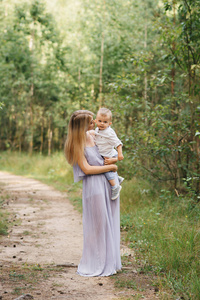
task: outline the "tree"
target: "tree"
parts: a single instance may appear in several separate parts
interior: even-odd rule
[[[29,150],[31,154],[34,146],[34,131],[37,127],[37,122],[41,123],[41,131],[44,131],[44,119],[46,110],[50,110],[54,102],[58,101],[60,92],[59,83],[59,79],[66,76],[62,74],[64,55],[60,48],[62,48],[61,41],[52,16],[45,12],[45,8],[44,3],[36,0],[29,5],[25,3],[16,6],[13,19],[5,19],[5,26],[1,33],[1,47],[2,59],[0,64],[2,77],[1,78],[1,92],[3,101],[5,105],[4,110],[1,112],[3,124],[8,124],[1,136],[8,147],[17,147],[21,150],[22,144],[25,150],[27,146],[27,141],[29,142]],[[39,118],[35,118],[35,109],[39,106],[41,111]],[[40,150],[42,151],[43,147],[43,135],[41,132]],[[50,127],[51,119],[48,116],[48,131]],[[22,143],[22,138],[26,139],[26,143]]]

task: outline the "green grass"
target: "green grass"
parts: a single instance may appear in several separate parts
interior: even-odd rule
[[[200,294],[200,275],[199,267],[200,247],[199,230],[200,226],[199,215],[199,205],[189,194],[184,196],[177,197],[172,193],[158,187],[154,187],[152,183],[142,179],[133,178],[131,181],[124,181],[121,196],[121,229],[129,246],[134,249],[137,261],[140,265],[141,272],[148,274],[156,274],[158,279],[157,286],[159,286],[159,290],[166,289],[170,290],[175,299],[182,297],[186,300],[192,299],[197,300]],[[46,156],[34,155],[30,158],[27,154],[9,153],[4,152],[0,154],[0,160],[1,170],[5,170],[17,174],[35,178],[55,187],[58,190],[67,192],[73,204],[81,211],[81,184],[74,184],[72,168],[67,163],[62,153],[55,153],[50,157]],[[130,286],[130,282],[123,283],[117,282],[118,285],[124,284]]]
[[[8,233],[7,231],[8,229],[6,215],[7,214],[3,211],[0,211],[0,236],[3,235],[7,235]]]
[[[194,200],[188,196],[181,196],[177,198],[174,194],[164,190],[159,191],[154,188],[153,191],[149,183],[144,181],[139,182],[134,178],[129,182],[125,182],[121,194],[121,227],[123,231],[127,231],[126,239],[135,252],[137,259],[141,262],[142,270],[146,273],[152,272],[160,277],[160,285],[169,287],[175,296],[179,295],[185,299],[198,299],[200,292],[199,261],[200,253],[200,234],[199,230],[200,226],[199,217],[200,215],[199,204],[194,202]]]
[[[137,288],[136,283],[132,280],[129,279],[125,280],[121,281],[123,280],[116,280],[115,283],[115,287],[120,288],[125,288],[130,289],[137,290]]]
[[[23,293],[31,293],[35,290],[35,285],[45,281],[46,280],[50,277],[52,277],[56,278],[57,274],[61,274],[59,275],[62,276],[63,268],[59,267],[51,266],[52,267],[46,266],[42,267],[38,264],[33,265],[25,263],[25,264],[20,265],[10,264],[9,267],[5,268],[1,275],[2,278],[1,278],[3,282],[7,282],[12,288],[12,290],[11,294],[15,295],[19,295]]]
[[[8,223],[8,219],[9,215],[8,214],[3,207],[4,204],[7,197],[6,197],[2,195],[0,197],[0,236],[7,235],[8,233],[8,227],[9,229]]]

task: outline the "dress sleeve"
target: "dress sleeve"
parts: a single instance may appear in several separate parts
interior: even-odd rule
[[[75,164],[73,167],[74,178],[74,182],[77,182],[82,180],[86,175],[81,169],[78,164]]]

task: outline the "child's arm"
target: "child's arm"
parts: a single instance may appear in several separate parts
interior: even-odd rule
[[[124,159],[124,157],[122,153],[122,145],[121,144],[117,147],[118,155],[118,160],[120,161]]]
[[[119,161],[123,160],[124,157],[122,153],[122,148],[123,144],[122,143],[117,136],[115,132],[111,127],[110,130],[108,137],[108,143],[116,148],[118,153],[118,159]]]
[[[107,165],[116,163],[118,160],[118,158],[117,157],[113,157],[109,158],[108,157],[104,157],[104,164]]]
[[[118,160],[120,161],[124,159],[124,157],[122,153],[122,145],[120,144],[117,148],[118,153],[118,157],[112,157],[110,158],[104,157],[104,164],[107,165],[116,163]]]

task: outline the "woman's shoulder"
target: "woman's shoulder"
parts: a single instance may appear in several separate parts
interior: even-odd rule
[[[95,142],[94,141],[95,135],[93,133],[94,130],[89,130],[91,131],[87,131],[86,134],[86,147],[91,147],[95,146]]]
[[[95,136],[95,130],[91,130],[87,131],[88,134],[92,136]]]

